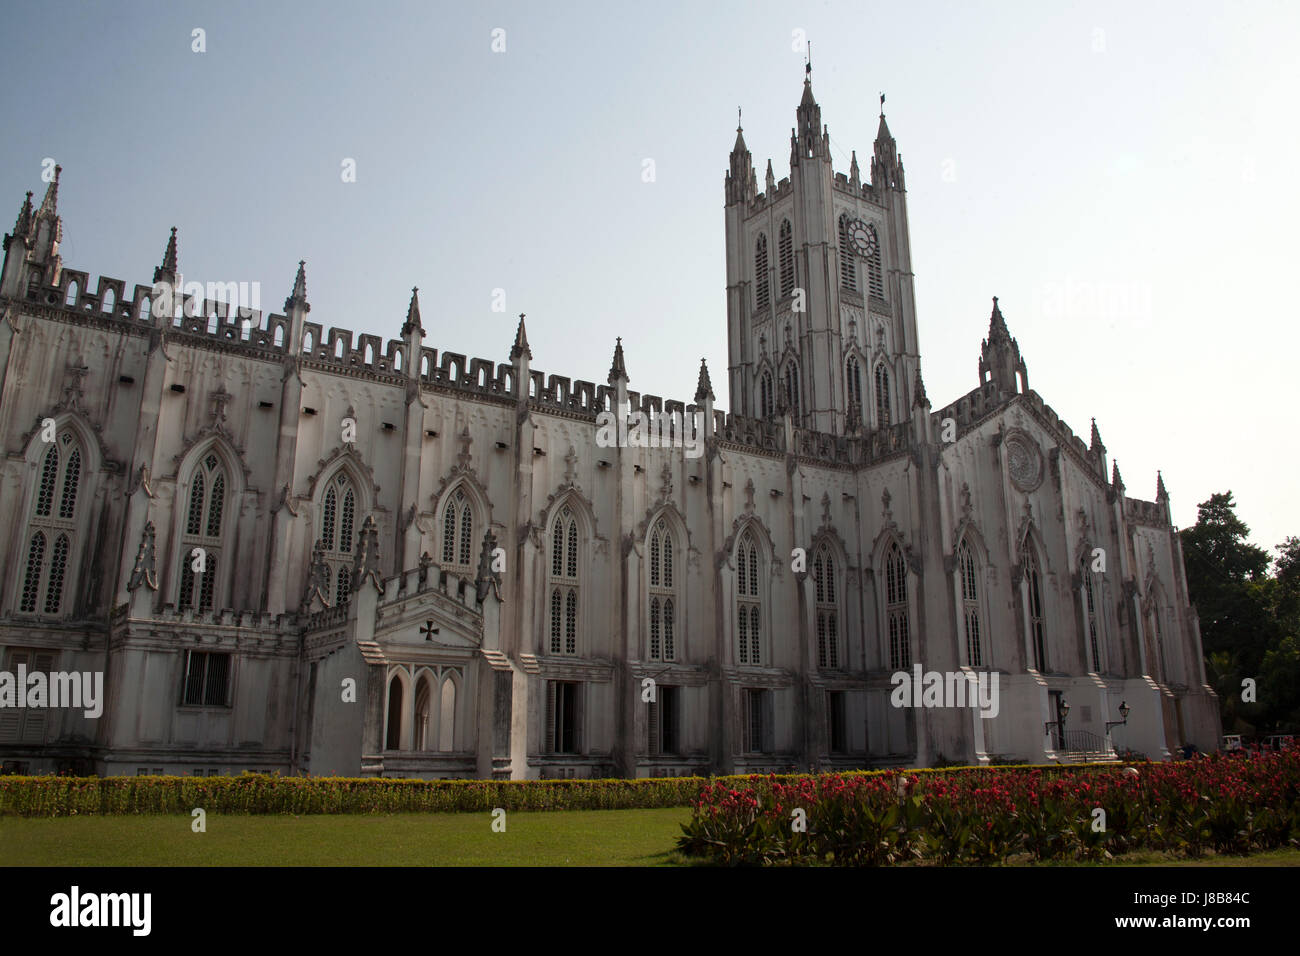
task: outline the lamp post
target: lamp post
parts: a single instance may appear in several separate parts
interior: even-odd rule
[[[1045,722],[1045,734],[1050,734],[1050,729],[1054,726],[1058,728],[1058,743],[1063,746],[1064,744],[1064,725],[1070,708],[1064,697],[1061,697],[1057,706],[1057,713],[1058,719],[1055,721]]]
[[[1122,701],[1118,709],[1122,720],[1106,722],[1105,727],[1108,735],[1110,731],[1110,727],[1124,725],[1127,723],[1127,718],[1131,710],[1128,706],[1125,701]]]

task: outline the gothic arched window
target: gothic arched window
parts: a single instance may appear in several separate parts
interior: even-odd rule
[[[675,561],[676,552],[673,532],[662,516],[651,529],[649,541],[649,659],[659,661],[675,661],[676,640],[680,617],[676,586]]]
[[[963,540],[959,548],[957,558],[957,567],[961,585],[962,611],[965,632],[966,662],[969,666],[978,667],[983,665],[981,638],[981,613],[978,586],[978,566],[972,549],[967,541]]]
[[[880,244],[876,242],[873,250],[867,260],[869,281],[869,295],[884,300],[883,274]]]
[[[761,576],[761,560],[752,534],[746,530],[741,536],[736,548],[736,560],[737,604],[736,608],[737,630],[737,659],[740,664],[758,665],[762,663],[761,648],[761,627],[759,583]]]
[[[346,473],[341,470],[328,483],[322,501],[318,539],[321,543],[325,563],[329,567],[334,590],[334,606],[342,605],[349,600],[351,588],[351,573],[356,541],[357,514],[359,503],[356,489]]]
[[[886,427],[891,423],[890,408],[890,397],[889,374],[885,365],[881,363],[876,366],[875,375],[875,398],[877,409],[878,427]]]
[[[442,565],[462,571],[470,571],[473,529],[473,514],[470,500],[463,488],[457,487],[448,499],[443,511],[443,532]]]
[[[855,254],[849,235],[847,215],[842,214],[838,221],[838,245],[842,287],[847,290],[857,292],[858,286]]]
[[[759,408],[761,418],[768,418],[774,414],[774,397],[772,376],[770,371],[765,369],[760,376],[760,403]]]
[[[1097,614],[1094,590],[1094,583],[1089,553],[1085,552],[1081,560],[1081,572],[1084,609],[1085,613],[1092,667],[1093,673],[1101,673],[1101,665]]]
[[[767,241],[765,234],[760,233],[756,239],[755,262],[755,293],[756,309],[761,311],[768,308],[770,300],[770,286],[769,265]]]
[[[1023,546],[1029,610],[1029,631],[1034,669],[1042,673],[1046,668],[1044,615],[1043,611],[1041,569],[1036,552],[1031,541],[1026,537]]]
[[[79,542],[78,503],[86,497],[82,492],[83,455],[80,443],[71,429],[63,429],[56,432],[52,441],[45,443],[37,472],[34,507],[25,534],[25,563],[18,579],[23,583],[17,606],[20,613],[54,617],[62,616],[71,606],[69,586]]]
[[[795,269],[792,242],[792,228],[789,219],[784,219],[780,227],[779,243],[780,294],[783,299],[793,294],[795,283]]]
[[[837,668],[841,666],[839,617],[834,554],[829,546],[823,542],[814,555],[813,570],[815,588],[816,628],[819,668]]]
[[[212,609],[216,599],[217,569],[221,559],[222,531],[227,489],[226,471],[216,452],[208,452],[195,467],[191,477],[182,533],[180,554],[178,608]]]
[[[895,671],[908,669],[911,665],[910,640],[910,619],[907,592],[907,569],[903,554],[897,543],[892,542],[885,556],[886,618],[889,645],[890,667]]]
[[[577,651],[579,592],[579,537],[577,520],[570,507],[566,505],[559,511],[552,525],[551,540],[549,596],[549,653],[575,655]]]
[[[799,374],[797,362],[791,360],[786,364],[783,374],[783,384],[785,403],[790,410],[796,422],[799,418]]]
[[[846,394],[849,404],[857,407],[861,412],[861,378],[859,361],[851,354],[846,361]]]

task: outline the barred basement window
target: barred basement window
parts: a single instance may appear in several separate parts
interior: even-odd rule
[[[909,611],[907,600],[906,564],[898,544],[894,542],[890,546],[886,556],[886,611],[889,642],[890,666],[893,671],[906,670],[911,667],[910,644]]]
[[[760,665],[761,660],[760,598],[759,594],[760,558],[751,533],[747,530],[742,535],[736,547],[737,617],[737,659],[740,664]]]
[[[648,703],[647,725],[648,743],[647,750],[650,755],[671,754],[679,754],[679,688],[673,686],[657,685],[656,690],[656,700]]]
[[[818,654],[818,663],[821,668],[838,668],[840,664],[838,614],[835,579],[834,556],[829,546],[823,543],[816,551],[813,566],[815,590],[815,605]]]
[[[779,234],[779,247],[780,291],[783,299],[792,295],[795,285],[795,271],[792,242],[792,229],[790,221],[786,219],[781,224]]]
[[[581,725],[581,685],[575,682],[547,681],[547,689],[544,749],[546,753],[579,753],[581,744],[579,729]]]
[[[856,258],[848,230],[848,216],[842,214],[838,221],[838,245],[842,287],[847,290],[856,292],[858,288],[856,264]]]
[[[1046,668],[1044,617],[1041,594],[1041,570],[1036,553],[1031,542],[1026,538],[1024,544],[1026,559],[1026,571],[1029,605],[1030,636],[1035,671],[1043,672]]]
[[[550,608],[550,653],[573,655],[577,654],[578,596],[579,585],[578,528],[576,517],[570,507],[566,505],[558,513],[552,526],[551,545]]]
[[[770,283],[767,241],[765,234],[760,233],[756,241],[755,268],[756,310],[764,310],[768,308],[770,300]]]
[[[829,691],[827,695],[827,708],[829,749],[832,754],[844,753],[848,750],[847,735],[846,694],[842,691]]]
[[[188,651],[182,699],[183,704],[191,706],[229,706],[229,686],[231,655],[227,653]]]
[[[958,570],[961,582],[962,607],[966,636],[966,653],[968,665],[974,667],[983,666],[982,656],[977,568],[974,556],[968,542],[963,540],[958,552]]]
[[[1101,667],[1099,648],[1098,627],[1094,595],[1094,585],[1089,556],[1085,554],[1082,559],[1081,573],[1083,584],[1087,625],[1093,672],[1100,673]]]
[[[878,427],[884,428],[891,423],[890,403],[889,372],[883,363],[876,366],[875,377],[875,397],[877,409]]]
[[[674,584],[675,548],[673,534],[666,520],[660,517],[651,530],[649,544],[650,554],[648,592],[649,622],[649,639],[648,656],[650,660],[670,661],[675,660],[675,608],[676,590]]]
[[[771,716],[769,712],[770,692],[761,689],[745,688],[742,693],[742,718],[744,730],[743,740],[745,751],[752,753],[765,753],[771,751]]]

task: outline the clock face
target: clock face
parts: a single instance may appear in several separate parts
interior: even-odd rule
[[[873,225],[866,223],[859,219],[854,219],[848,226],[849,236],[857,254],[864,258],[868,258],[874,254],[877,248],[877,236]]]

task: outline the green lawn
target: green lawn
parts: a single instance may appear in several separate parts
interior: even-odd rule
[[[507,813],[505,832],[493,832],[490,814],[461,813],[441,814],[272,816],[208,815],[205,833],[193,833],[189,816],[129,816],[26,819],[0,816],[0,860],[5,865],[98,866],[202,866],[297,865],[652,866],[683,862],[672,850],[690,808],[654,809]]]
[[[67,866],[293,866],[297,865],[638,866],[682,865],[692,863],[672,850],[690,813],[689,808],[626,810],[515,812],[507,814],[505,832],[492,832],[492,817],[485,813],[278,816],[208,815],[206,833],[192,833],[190,816],[91,816],[49,819],[0,817],[0,865]],[[1244,857],[1215,857],[1190,860],[1154,853],[1137,853],[1097,866],[1300,866],[1300,850],[1290,849]]]

